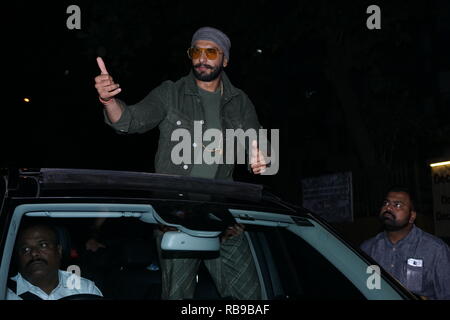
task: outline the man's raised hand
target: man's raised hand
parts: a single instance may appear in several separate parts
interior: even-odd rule
[[[97,57],[97,63],[102,73],[95,78],[95,87],[99,95],[101,102],[105,103],[109,101],[121,91],[120,85],[115,83],[113,79],[109,74],[107,70],[103,60],[101,57]]]
[[[254,174],[261,174],[265,172],[267,165],[266,160],[261,150],[258,149],[256,140],[253,140],[251,146],[251,160],[250,162],[251,168]]]

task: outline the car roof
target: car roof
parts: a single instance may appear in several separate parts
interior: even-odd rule
[[[242,204],[279,210],[286,212],[308,214],[307,210],[290,203],[286,202],[262,185],[232,181],[208,179],[184,176],[131,171],[102,170],[92,169],[52,168],[40,168],[38,169],[10,169],[8,175],[9,182],[8,187],[9,195],[13,197],[30,198],[72,197],[85,198],[100,197],[162,199],[169,200],[177,200],[202,201],[226,204],[230,203],[237,204]]]

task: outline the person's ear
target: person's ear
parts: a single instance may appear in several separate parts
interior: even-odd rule
[[[62,246],[60,245],[58,245],[57,248],[59,256],[62,257]]]
[[[228,63],[228,59],[226,58],[224,58],[223,61],[223,66],[224,68],[227,67]]]
[[[409,223],[412,224],[415,222],[417,215],[416,211],[414,210],[412,210],[411,213],[410,220],[409,218]]]

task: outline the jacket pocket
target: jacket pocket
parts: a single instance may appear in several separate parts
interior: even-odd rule
[[[190,119],[184,114],[177,110],[173,109],[168,112],[168,113],[166,117],[167,122],[171,125],[169,126],[175,129],[177,128],[181,128],[192,129],[193,127],[193,121]]]

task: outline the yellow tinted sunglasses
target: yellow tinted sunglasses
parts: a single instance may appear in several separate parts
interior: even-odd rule
[[[187,50],[187,53],[190,59],[196,59],[200,58],[203,52],[207,55],[206,56],[209,60],[213,60],[217,59],[218,55],[224,53],[215,48],[202,48],[192,47]]]

